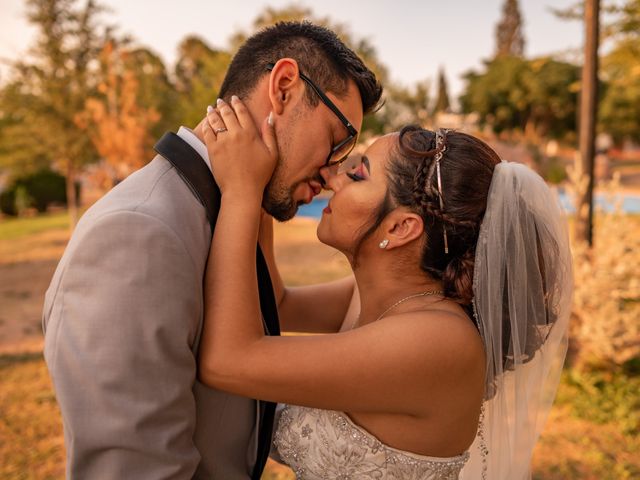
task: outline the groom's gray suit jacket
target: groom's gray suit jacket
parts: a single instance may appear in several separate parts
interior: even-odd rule
[[[45,332],[45,356],[62,414],[67,455],[67,477],[81,479],[249,479],[256,459],[258,411],[256,401],[220,392],[202,385],[196,378],[197,350],[203,322],[203,276],[210,245],[211,231],[204,209],[167,160],[158,155],[153,161],[118,185],[86,212],[78,224],[55,273],[45,298],[43,325]]]

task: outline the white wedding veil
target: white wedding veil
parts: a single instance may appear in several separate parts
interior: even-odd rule
[[[573,288],[572,267],[566,220],[556,196],[536,173],[524,165],[503,161],[495,167],[476,249],[473,286],[475,315],[484,344],[487,359],[486,370],[485,399],[478,434],[470,450],[471,456],[461,475],[461,479],[512,480],[530,480],[530,461],[535,444],[543,428],[554,399],[567,348],[567,334]]]

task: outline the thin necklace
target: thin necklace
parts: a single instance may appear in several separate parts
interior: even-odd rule
[[[430,290],[407,296],[401,299],[383,311],[381,315],[377,317],[375,321],[377,321],[384,317],[389,311],[396,307],[404,302],[413,298],[435,295],[442,295],[444,291],[436,290]],[[360,316],[358,316],[351,326],[349,330],[351,330],[355,328],[359,322]]]

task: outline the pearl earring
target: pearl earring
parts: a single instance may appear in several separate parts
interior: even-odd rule
[[[383,239],[379,244],[379,248],[384,249],[388,246],[389,242],[389,240],[387,239]]]

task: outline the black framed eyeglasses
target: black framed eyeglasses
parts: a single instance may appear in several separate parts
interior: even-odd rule
[[[299,72],[300,78],[307,83],[325,105],[337,116],[348,132],[348,137],[332,147],[324,166],[338,165],[343,162],[349,155],[357,143],[358,132],[333,102],[328,97],[311,79],[301,72]],[[276,64],[270,62],[267,66],[267,70],[271,71]]]

